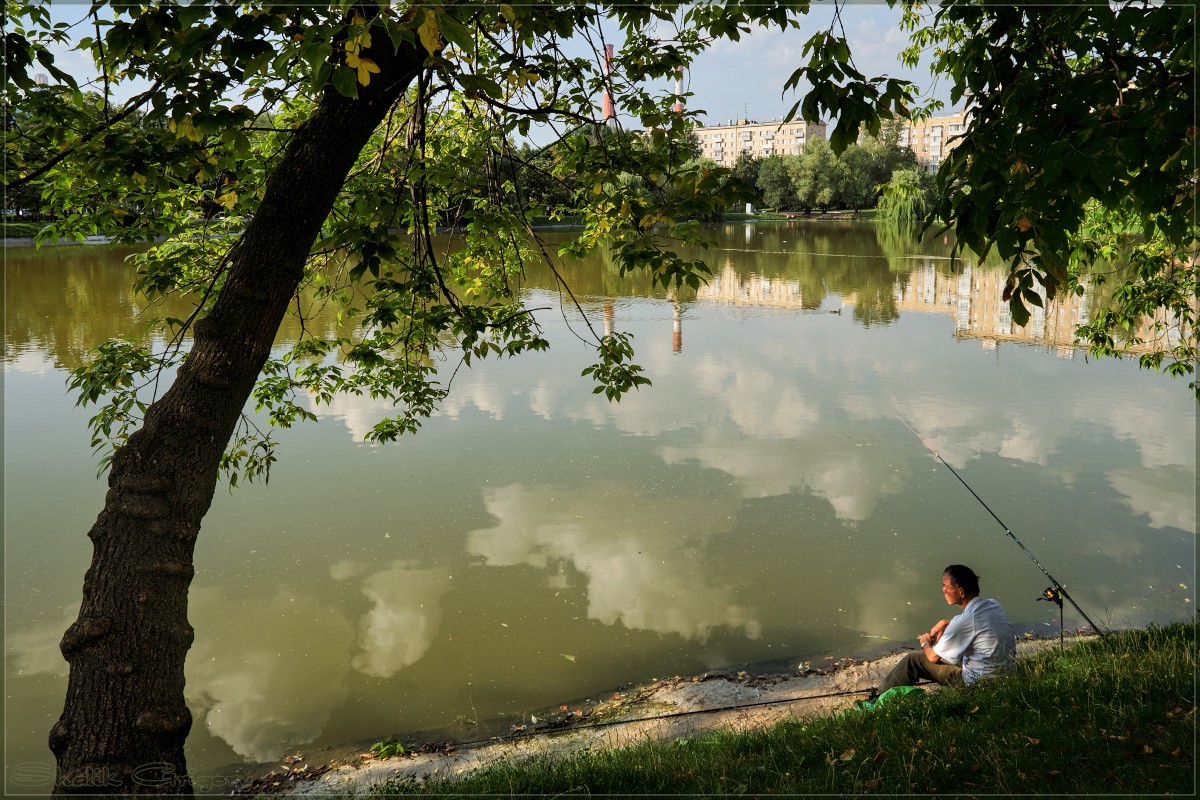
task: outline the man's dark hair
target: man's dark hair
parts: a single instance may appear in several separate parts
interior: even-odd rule
[[[953,585],[962,589],[966,595],[978,596],[980,594],[979,583],[979,578],[969,567],[958,564],[953,564],[944,569],[944,574],[948,576]]]

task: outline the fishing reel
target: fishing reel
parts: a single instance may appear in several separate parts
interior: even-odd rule
[[[1060,610],[1063,608],[1063,597],[1062,590],[1056,586],[1051,586],[1043,590],[1041,597],[1037,598],[1039,601],[1044,600],[1053,602],[1059,606]]]
[[[1063,596],[1063,590],[1056,584],[1043,590],[1042,595],[1036,600],[1041,601],[1043,600],[1055,603],[1059,607],[1060,617],[1059,627],[1060,631],[1060,649],[1064,648]]]

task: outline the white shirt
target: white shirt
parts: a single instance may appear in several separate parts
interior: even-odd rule
[[[947,663],[962,666],[964,683],[971,684],[984,677],[1015,669],[1015,634],[1001,606],[996,600],[976,597],[967,604],[963,611],[952,619],[933,648],[934,652]]]

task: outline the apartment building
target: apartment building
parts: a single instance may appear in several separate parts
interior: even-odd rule
[[[931,117],[919,122],[906,122],[902,131],[899,144],[911,148],[915,154],[918,164],[928,170],[936,170],[956,144],[952,139],[965,131],[966,123],[966,111],[945,115]]]
[[[697,127],[694,131],[699,141],[702,156],[711,159],[721,167],[734,167],[740,154],[745,153],[760,158],[772,155],[799,154],[807,140],[826,138],[826,125],[822,123],[812,124],[801,121],[794,121],[784,124],[780,118],[764,122],[746,119],[728,120],[725,124]]]
[[[780,118],[763,122],[747,119],[730,120],[725,123],[698,127],[693,130],[698,139],[702,156],[711,159],[721,167],[733,167],[742,152],[758,158],[774,155],[798,155],[808,140],[827,138],[825,123],[810,124],[798,120],[783,124]],[[963,133],[966,127],[966,111],[932,117],[918,122],[906,122],[901,132],[899,144],[913,149],[919,165],[929,170],[936,170],[956,144],[955,137]]]

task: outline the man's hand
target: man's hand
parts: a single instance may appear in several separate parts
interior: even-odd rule
[[[949,624],[949,620],[942,619],[932,627],[929,633],[930,643],[935,643],[940,639],[943,632]]]

